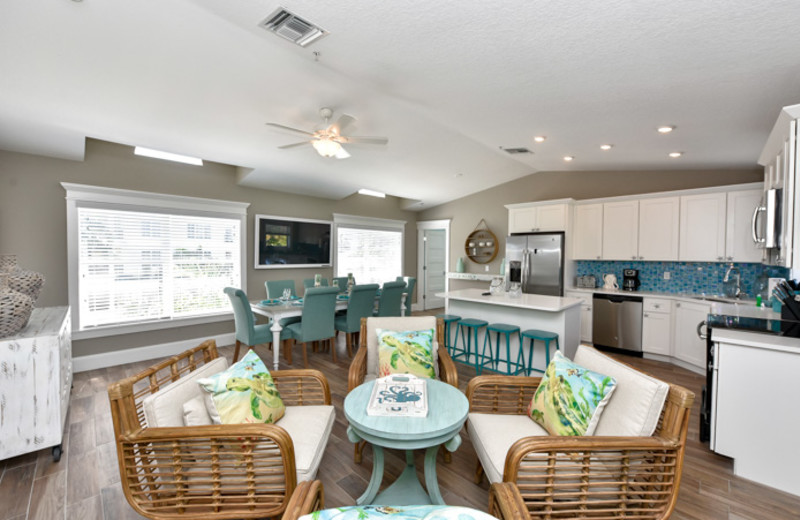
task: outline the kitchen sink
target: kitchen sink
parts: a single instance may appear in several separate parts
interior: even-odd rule
[[[712,302],[721,303],[732,304],[751,305],[755,305],[756,301],[753,299],[740,299],[718,295],[692,295],[691,298],[693,299]]]

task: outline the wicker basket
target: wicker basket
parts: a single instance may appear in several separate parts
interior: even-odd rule
[[[15,334],[24,328],[27,324],[33,309],[33,300],[28,296],[13,290],[9,287],[7,274],[0,274],[0,338],[10,336]]]

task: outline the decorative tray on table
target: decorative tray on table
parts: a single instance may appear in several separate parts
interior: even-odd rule
[[[427,416],[428,410],[426,380],[409,374],[391,375],[376,380],[367,406],[367,416],[421,417]]]

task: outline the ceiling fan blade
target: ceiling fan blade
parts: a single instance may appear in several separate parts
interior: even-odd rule
[[[288,149],[297,147],[312,143],[310,142],[312,141],[302,141],[304,142],[300,142],[281,146],[277,147],[280,149]]]
[[[335,158],[340,159],[345,159],[351,157],[351,156],[342,146],[337,153],[336,152]]]
[[[337,135],[341,135],[345,128],[357,120],[352,116],[346,114],[342,114],[337,121],[328,127],[328,131]]]
[[[384,145],[388,143],[388,138],[384,137],[348,136],[342,138],[342,142],[346,143],[361,144],[377,144]]]
[[[266,125],[301,134],[311,136],[313,137],[315,135],[312,133],[307,131],[294,128],[279,124],[275,123],[266,123]]]

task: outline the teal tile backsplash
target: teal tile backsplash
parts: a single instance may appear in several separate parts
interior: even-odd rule
[[[722,281],[729,264],[723,263],[673,262],[611,261],[576,261],[576,272],[577,276],[592,275],[596,277],[598,285],[602,285],[602,275],[612,273],[616,275],[619,284],[622,285],[622,269],[638,269],[641,283],[639,291],[652,291],[669,293],[722,294]],[[754,297],[753,287],[757,278],[764,272],[770,277],[789,278],[790,269],[753,263],[735,263],[741,273],[741,289],[748,297]],[[663,276],[664,272],[670,272],[670,280],[665,280]]]

